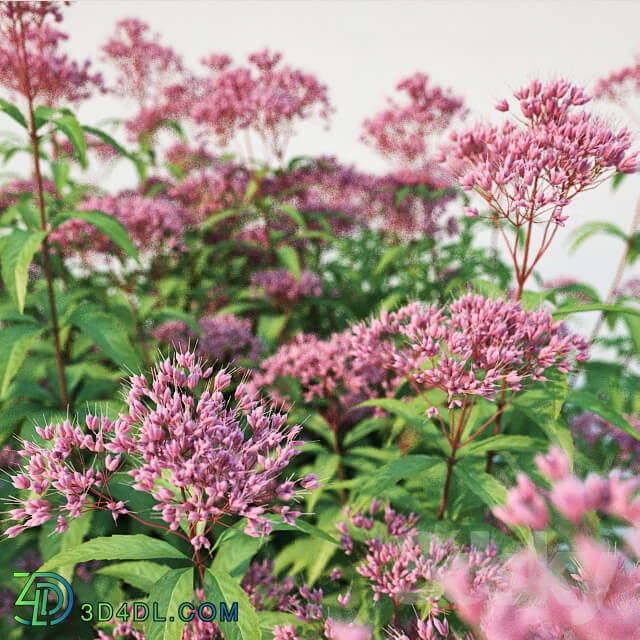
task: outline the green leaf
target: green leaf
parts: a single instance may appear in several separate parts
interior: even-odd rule
[[[552,442],[560,445],[572,460],[574,449],[573,438],[569,429],[560,414],[568,388],[567,376],[556,371],[547,374],[548,381],[541,383],[536,383],[524,392],[517,395],[511,405],[504,411],[508,416],[514,410],[522,412],[542,429]]]
[[[94,560],[120,560],[125,559],[134,560],[164,558],[175,558],[190,561],[183,553],[165,541],[139,534],[133,535],[117,535],[95,538],[72,548],[62,551],[44,563],[38,571],[46,571],[69,564]]]
[[[139,360],[129,341],[126,331],[115,317],[93,305],[87,304],[79,307],[72,312],[68,319],[68,323],[75,326],[88,337],[111,359],[118,365],[133,371],[137,371],[139,367]]]
[[[152,310],[150,315],[155,321],[160,323],[169,320],[179,320],[185,323],[199,335],[201,334],[201,328],[192,316],[178,309],[164,308]]]
[[[301,229],[306,229],[306,225],[304,217],[301,212],[296,209],[290,205],[286,204],[280,204],[279,209],[283,212],[295,222]]]
[[[395,460],[394,460],[380,467],[363,485],[358,491],[358,495],[363,497],[378,496],[389,486],[407,478],[414,477],[418,474],[442,462],[442,459],[434,456],[424,455],[407,455]]]
[[[28,130],[28,126],[25,118],[17,107],[4,99],[0,98],[0,111],[5,113],[24,128]]]
[[[53,122],[58,130],[65,134],[78,154],[80,163],[83,168],[87,167],[86,146],[86,141],[84,131],[82,127],[76,118],[72,113],[68,111],[61,116],[53,120]]]
[[[471,456],[483,456],[489,451],[532,451],[539,452],[545,450],[547,443],[543,440],[527,436],[517,435],[499,435],[472,441],[459,451],[459,458]]]
[[[400,256],[406,252],[406,247],[403,245],[398,245],[387,250],[382,256],[373,272],[373,277],[378,276],[384,272],[388,266]]]
[[[34,256],[41,246],[47,234],[44,230],[36,232],[15,229],[11,234],[3,238],[3,242],[1,259],[3,279],[11,296],[21,313],[23,313],[28,279],[28,268]]]
[[[261,538],[252,537],[240,532],[220,545],[218,549],[214,560],[210,569],[214,572],[222,571],[227,573],[234,579],[241,580],[247,570],[252,559],[258,551],[263,541]]]
[[[507,496],[507,488],[503,485],[494,477],[472,466],[465,461],[461,461],[453,467],[453,474],[463,487],[478,497],[486,506],[491,507],[504,504]],[[526,527],[511,527],[520,537],[525,543],[529,544],[532,542],[532,538],[530,529]]]
[[[572,232],[570,236],[573,240],[570,250],[573,253],[583,242],[594,234],[603,233],[617,237],[627,243],[627,237],[624,231],[614,224],[609,222],[601,221],[591,221],[581,225]]]
[[[26,356],[26,354],[32,342],[43,330],[36,326],[26,325],[14,326],[16,325],[0,330],[0,351],[4,365],[0,380],[0,396],[4,396],[11,382],[19,370]]]
[[[276,252],[281,262],[295,277],[296,281],[300,282],[301,272],[301,268],[297,251],[293,247],[287,246],[277,247]]]
[[[300,518],[295,519],[296,524],[293,525],[283,522],[279,516],[266,514],[264,517],[272,522],[272,531],[301,531],[310,535],[338,545],[340,542],[324,531]]]
[[[588,304],[576,306],[569,306],[557,308],[551,313],[554,320],[560,317],[576,313],[594,311],[609,311],[623,314],[627,314],[636,316],[640,316],[640,310],[629,307],[624,307],[616,304],[595,303],[591,304]]]
[[[132,562],[125,562],[106,566],[97,570],[97,573],[106,575],[118,578],[148,594],[152,590],[154,586],[170,569],[170,567],[152,562],[146,561]]]
[[[260,315],[256,331],[256,335],[268,343],[275,342],[284,328],[287,322],[287,316],[283,314],[284,315]]]
[[[640,433],[635,429],[616,411],[608,404],[599,399],[595,394],[582,390],[570,389],[566,398],[567,402],[578,406],[584,410],[589,411],[598,415],[614,426],[622,430],[640,441]]]
[[[214,573],[210,568],[205,571],[205,591],[207,600],[214,603],[224,602],[231,606],[237,602],[238,618],[237,622],[218,619],[216,621],[224,635],[225,640],[262,640],[262,634],[258,616],[247,594],[231,576],[222,570],[218,570]]]
[[[235,209],[226,209],[215,214],[210,216],[202,223],[201,228],[203,230],[207,230],[215,226],[220,222],[226,219],[236,217],[239,215],[239,211]]]
[[[145,624],[145,637],[149,640],[181,640],[185,623],[180,618],[178,613],[179,606],[183,603],[193,601],[193,567],[171,570],[165,573],[151,590],[148,599],[152,606],[157,606],[157,610],[166,621],[157,620],[150,618]]]
[[[79,517],[69,519],[69,525],[67,530],[60,534],[53,534],[58,522],[54,519],[49,520],[42,528],[40,534],[39,546],[42,551],[43,559],[46,561],[65,550],[76,547],[81,544],[83,539],[89,532],[93,515],[92,511],[86,511]],[[63,576],[70,582],[73,576],[76,563],[72,563],[62,567],[58,567],[57,573]]]
[[[130,238],[127,230],[121,222],[112,216],[104,212],[96,210],[86,211],[72,210],[74,211],[64,211],[55,216],[51,222],[51,228],[55,229],[69,220],[76,219],[82,220],[94,226],[100,231],[106,235],[127,254],[133,258],[139,263],[139,258],[138,253]]]
[[[133,162],[139,175],[141,183],[144,181],[145,169],[144,162],[135,155],[124,148],[111,136],[100,129],[90,126],[85,125],[82,127],[85,132],[90,133],[97,137],[110,146],[119,153]]]

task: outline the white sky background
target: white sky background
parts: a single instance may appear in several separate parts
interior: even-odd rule
[[[156,1],[80,0],[67,9],[63,26],[71,36],[65,48],[76,57],[97,59],[99,46],[106,41],[118,19],[134,15],[150,23],[152,31],[161,33],[161,43],[172,45],[192,68],[197,68],[200,58],[211,52],[226,53],[238,62],[245,62],[247,54],[267,46],[284,53],[284,61],[316,74],[329,88],[330,99],[336,109],[329,132],[319,123],[303,123],[288,149],[289,157],[301,154],[331,154],[364,170],[383,171],[386,162],[358,140],[362,120],[385,106],[385,97],[392,94],[398,81],[418,70],[429,74],[434,82],[449,87],[464,97],[471,110],[470,120],[501,117],[493,108],[495,102],[536,77],[548,79],[562,76],[591,88],[596,79],[633,61],[633,53],[640,53],[640,1],[528,1],[494,2],[370,0],[201,1],[173,0]],[[603,295],[609,287],[623,248],[621,241],[604,237],[587,241],[574,255],[567,254],[567,233],[585,220],[610,220],[628,230],[640,191],[640,174],[628,178],[617,192],[612,193],[609,184],[578,197],[565,211],[570,218],[538,267],[546,278],[572,274],[596,286]],[[84,105],[80,111],[83,122],[94,124],[107,116],[105,98]],[[615,113],[608,105],[591,103],[586,106],[603,114]],[[111,176],[122,185],[128,175]],[[625,116],[618,112],[616,121],[623,122]],[[640,130],[635,148],[640,148]]]

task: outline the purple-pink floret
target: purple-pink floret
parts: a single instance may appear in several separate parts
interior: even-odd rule
[[[25,463],[12,482],[17,489],[30,489],[39,497],[19,501],[19,506],[10,512],[10,518],[19,523],[6,530],[10,537],[57,516],[58,532],[68,528],[68,518],[78,517],[86,509],[99,508],[111,511],[114,518],[130,513],[125,503],[110,496],[109,481],[130,462],[136,466],[129,473],[134,489],[152,494],[156,501],[153,510],[160,513],[160,525],[180,534],[181,524],[186,523],[190,540],[195,549],[211,547],[207,535],[216,523],[232,516],[247,517],[246,533],[253,536],[267,535],[271,530],[271,522],[266,516],[268,512],[279,513],[286,522],[294,522],[299,513],[290,504],[301,491],[317,487],[316,476],[308,476],[299,481],[281,479],[281,473],[299,452],[302,442],[297,439],[301,426],[286,427],[287,414],[269,413],[266,406],[248,393],[243,382],[237,386],[233,401],[226,400],[222,392],[231,384],[231,377],[223,368],[212,378],[212,368],[204,370],[194,354],[186,352],[158,364],[150,384],[143,376],[132,375],[127,399],[128,411],[114,420],[88,415],[86,432],[68,422],[36,429],[47,443],[40,445],[25,441],[21,453]],[[92,464],[88,458],[96,455],[101,464]],[[205,389],[197,391],[203,381]]]
[[[542,309],[527,312],[516,302],[488,299],[478,295],[468,294],[441,308],[435,305],[428,306],[414,302],[394,312],[384,312],[377,318],[354,327],[352,346],[356,361],[392,371],[406,379],[418,390],[437,388],[446,392],[449,407],[459,406],[466,395],[480,395],[492,401],[502,385],[515,392],[534,381],[545,381],[544,370],[554,367],[565,373],[571,369],[569,355],[576,351],[576,360],[588,358],[588,343],[581,336],[569,334],[561,322],[553,322],[551,315]]]

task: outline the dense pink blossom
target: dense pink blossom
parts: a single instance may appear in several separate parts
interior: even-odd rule
[[[630,152],[633,136],[627,128],[616,129],[581,107],[590,100],[581,88],[563,80],[543,84],[537,80],[513,93],[518,101],[522,117],[507,119],[502,126],[478,124],[471,129],[450,135],[451,143],[446,151],[449,166],[458,177],[463,188],[476,191],[489,207],[491,217],[500,229],[514,264],[520,294],[525,282],[567,218],[565,208],[579,193],[594,188],[617,172],[633,173],[639,165],[638,154]],[[509,239],[501,225],[505,220],[518,229],[525,228],[526,241],[524,248]],[[533,225],[541,227],[539,237],[532,243]],[[478,215],[477,209],[471,207],[467,213],[474,217]]]
[[[174,250],[183,249],[182,238],[187,228],[195,222],[194,216],[185,208],[163,196],[149,198],[126,192],[118,196],[92,196],[79,205],[78,209],[84,211],[98,210],[113,216],[125,226],[134,244],[141,250],[165,251],[167,247]],[[88,253],[113,253],[116,249],[109,238],[92,225],[79,219],[75,219],[65,222],[49,235],[50,242],[60,243],[64,250]]]
[[[640,639],[640,570],[621,549],[612,549],[584,533],[584,517],[593,510],[622,519],[633,527],[625,536],[636,557],[640,549],[637,544],[640,521],[640,497],[633,497],[638,485],[637,477],[625,478],[617,471],[612,471],[607,479],[591,473],[584,481],[570,473],[568,460],[561,450],[553,448],[548,457],[537,456],[538,467],[551,483],[551,491],[545,494],[556,510],[573,524],[581,526],[583,532],[574,537],[571,552],[577,570],[567,566],[568,557],[557,556],[548,563],[531,549],[521,551],[507,561],[502,581],[494,584],[473,584],[469,570],[463,563],[457,563],[441,579],[448,597],[455,605],[458,614],[487,640],[529,640],[534,637],[555,640],[612,640],[622,638]],[[515,507],[514,496],[519,495],[517,502],[522,503],[522,497],[531,504],[532,490],[540,503],[536,510],[540,511],[545,500],[543,492],[529,481],[519,480],[518,487],[511,490],[507,507],[493,509],[497,516],[512,524],[527,524],[530,516]],[[542,520],[536,528],[546,528]]]
[[[364,132],[361,139],[382,154],[391,158],[396,168],[419,168],[424,170],[433,160],[433,141],[436,136],[450,126],[454,118],[463,116],[465,112],[462,99],[456,96],[450,91],[430,83],[429,76],[418,72],[402,81],[395,87],[407,98],[404,104],[388,99],[389,107],[363,122]]]
[[[106,60],[115,66],[118,72],[113,91],[119,95],[134,98],[139,112],[125,124],[136,139],[153,132],[160,126],[168,121],[180,121],[188,111],[198,91],[198,81],[185,70],[181,57],[170,47],[159,44],[157,35],[149,33],[149,25],[136,18],[127,18],[117,22],[115,32],[102,47]]]
[[[89,70],[91,65],[88,60],[81,64],[71,59],[59,50],[60,44],[69,37],[50,24],[62,22],[62,2],[47,2],[12,1],[3,3],[0,12],[0,83],[12,92],[50,106],[63,106],[89,98],[95,90],[104,91],[102,76]]]
[[[380,501],[374,501],[367,513],[346,508],[347,521],[340,523],[337,527],[341,534],[341,544],[347,556],[355,555],[361,544],[363,548],[362,557],[355,566],[357,572],[367,580],[375,603],[388,598],[396,610],[388,637],[421,640],[430,640],[440,637],[447,637],[449,633],[449,622],[446,616],[446,609],[438,596],[431,595],[429,586],[447,574],[455,564],[463,560],[471,575],[474,585],[502,584],[504,577],[503,561],[499,560],[497,547],[492,542],[484,551],[471,546],[461,547],[451,539],[443,542],[434,537],[426,543],[417,528],[418,518],[413,514],[405,516],[386,506],[383,513],[383,528],[376,526],[375,514],[379,509]],[[363,542],[355,543],[353,530],[358,530],[358,539]],[[428,603],[428,614],[417,614],[417,611],[425,611]]]
[[[134,489],[152,494],[156,501],[153,510],[159,513],[161,526],[190,541],[196,551],[212,546],[208,536],[215,524],[230,517],[246,517],[245,532],[256,537],[271,532],[271,521],[264,516],[270,510],[281,515],[283,520],[293,523],[300,512],[288,505],[301,490],[317,486],[316,476],[303,477],[300,487],[291,479],[284,480],[279,477],[291,460],[299,453],[302,442],[296,439],[301,427],[286,428],[286,414],[268,413],[266,405],[249,395],[243,383],[237,387],[232,404],[221,393],[230,385],[231,377],[223,368],[198,392],[200,383],[212,377],[212,368],[203,371],[201,362],[188,352],[166,360],[155,369],[151,383],[141,376],[132,376],[126,400],[128,411],[114,420],[88,415],[86,432],[68,422],[36,429],[45,442],[42,446],[25,440],[20,454],[24,459],[23,468],[13,479],[15,488],[32,490],[33,494],[8,513],[17,524],[6,530],[10,538],[57,516],[57,532],[66,530],[69,518],[78,517],[84,510],[99,508],[111,511],[114,519],[126,514],[136,517],[122,500],[112,497],[109,483],[115,473],[126,468],[128,459],[135,463],[129,472]],[[100,464],[90,463],[95,454]]]
[[[263,342],[252,333],[252,324],[250,320],[239,318],[231,314],[202,317],[199,322],[201,334],[199,335],[183,321],[170,321],[157,328],[154,332],[154,337],[161,342],[172,345],[176,350],[185,350],[190,347],[196,349],[199,355],[206,359],[222,364],[232,363],[239,358],[245,358],[254,362],[259,358],[264,348]]]
[[[260,363],[260,371],[253,375],[252,384],[268,393],[278,405],[289,406],[291,398],[287,394],[288,382],[293,381],[295,386],[300,385],[303,399],[306,404],[316,406],[330,424],[345,426],[368,414],[367,410],[353,409],[359,402],[384,395],[391,395],[401,380],[378,368],[357,362],[351,352],[351,332],[335,333],[325,341],[312,334],[299,334],[289,343],[282,345],[275,354]]]
[[[284,309],[291,308],[305,298],[319,297],[322,293],[322,282],[316,274],[306,269],[301,272],[299,280],[286,268],[255,272],[251,278],[251,285],[256,296],[260,292],[276,306]]]
[[[599,99],[604,100],[608,100],[619,104],[625,108],[629,114],[637,120],[640,118],[640,114],[636,111],[638,99],[640,96],[640,55],[636,55],[635,62],[610,73],[609,75],[599,79],[594,89],[594,96]]]
[[[517,226],[530,221],[538,223],[550,221],[561,226],[566,218],[563,214],[564,208],[577,194],[598,184],[617,171],[632,172],[638,167],[637,153],[629,153],[633,137],[627,129],[613,130],[604,121],[581,108],[589,99],[582,89],[565,81],[559,81],[545,84],[535,80],[531,85],[514,92],[525,121],[508,120],[500,127],[492,125],[477,125],[472,129],[450,135],[453,144],[449,151],[450,163],[460,178],[463,188],[476,190],[486,201],[494,214]]]
[[[288,141],[293,133],[294,122],[319,114],[321,118],[327,119],[331,109],[327,94],[327,88],[318,81],[314,75],[293,68],[288,65],[278,65],[281,57],[266,50],[249,55],[249,62],[258,70],[242,66],[231,67],[226,59],[221,66],[218,56],[212,66],[212,59],[205,60],[206,64],[213,72],[205,81],[202,97],[194,102],[191,114],[197,123],[209,125],[221,146],[226,146],[240,130],[250,130],[256,133],[262,141],[268,153],[281,160]]]
[[[439,388],[446,392],[449,407],[460,406],[466,395],[480,395],[492,401],[503,384],[514,393],[534,380],[545,380],[544,371],[553,366],[566,373],[570,367],[568,356],[575,351],[578,360],[586,359],[588,346],[581,336],[568,334],[562,323],[554,323],[550,314],[543,310],[524,311],[518,303],[487,299],[479,295],[469,294],[452,302],[448,307],[427,306],[414,302],[394,312],[384,312],[366,324],[357,325],[354,329],[353,346],[357,361],[392,370],[411,381],[419,389]]]

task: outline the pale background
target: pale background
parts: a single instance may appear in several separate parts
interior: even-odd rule
[[[471,119],[500,117],[492,108],[497,99],[510,96],[512,90],[537,77],[547,79],[562,76],[591,88],[598,78],[633,61],[634,53],[640,53],[640,2],[592,1],[527,1],[495,2],[367,0],[212,1],[156,0],[129,2],[114,0],[81,0],[67,9],[64,25],[71,36],[66,48],[75,56],[97,58],[99,47],[111,33],[117,19],[133,15],[150,23],[152,30],[161,33],[161,43],[171,44],[193,68],[207,52],[226,53],[243,63],[247,54],[265,46],[284,52],[284,61],[316,74],[329,88],[331,100],[336,109],[329,132],[316,123],[303,123],[287,154],[331,154],[364,170],[383,171],[386,163],[358,140],[362,120],[380,110],[400,79],[418,70],[429,74],[434,82],[450,87],[464,97],[472,111]],[[584,220],[610,220],[628,230],[640,190],[640,174],[628,178],[614,194],[607,185],[581,196],[566,210],[571,219],[540,264],[540,272],[547,278],[573,274],[595,285],[603,295],[609,288],[623,246],[620,240],[604,238],[589,240],[574,254],[569,255],[566,242],[569,231]],[[82,106],[82,121],[95,123],[105,116],[105,98]],[[623,123],[625,116],[607,105],[591,103],[590,107]],[[121,184],[135,178],[124,170],[110,178]],[[640,275],[638,264],[633,275]]]

